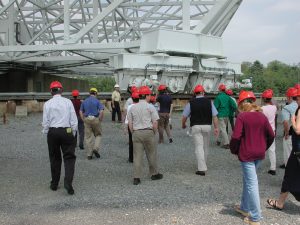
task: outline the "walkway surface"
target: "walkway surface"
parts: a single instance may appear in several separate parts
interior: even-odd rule
[[[101,155],[100,159],[87,160],[85,151],[76,149],[77,158],[74,183],[75,195],[70,197],[66,192],[61,182],[58,190],[54,192],[49,189],[50,175],[50,169],[46,138],[41,132],[41,126],[42,114],[31,114],[25,118],[10,117],[7,125],[0,124],[0,225],[63,225],[122,224],[126,225],[159,224],[193,224],[197,225],[222,224],[243,224],[243,218],[236,213],[233,209],[234,204],[239,203],[242,186],[241,167],[236,157],[230,154],[229,150],[221,149],[213,144],[208,159],[208,171],[205,177],[195,175],[196,167],[196,161],[191,138],[180,127],[180,114],[174,114],[172,121],[173,125],[174,143],[170,144],[166,143],[158,145],[159,165],[159,171],[164,174],[164,179],[157,181],[152,181],[148,175],[147,163],[145,162],[144,176],[141,180],[141,184],[137,186],[132,185],[132,164],[127,163],[128,153],[127,138],[124,134],[120,124],[109,122],[110,115],[106,113],[103,125],[103,137]],[[277,168],[277,176],[272,176],[268,174],[269,161],[267,157],[263,162],[259,172],[260,193],[263,217],[262,224],[285,225],[300,224],[300,204],[290,195],[283,212],[266,208],[266,200],[270,197],[277,197],[280,191],[284,170]],[[282,131],[279,129],[276,147],[279,165],[282,161],[282,144],[281,139]]]

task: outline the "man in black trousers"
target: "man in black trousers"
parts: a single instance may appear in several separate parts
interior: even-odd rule
[[[64,186],[68,194],[73,195],[74,191],[72,184],[73,180],[75,163],[76,159],[75,152],[76,142],[75,137],[77,130],[78,122],[77,118],[72,102],[68,99],[61,96],[63,89],[61,83],[57,81],[53,81],[50,85],[50,90],[53,97],[44,104],[43,113],[43,133],[47,134],[47,139],[49,154],[51,169],[51,173],[52,179],[50,185],[51,190],[55,191],[57,190],[60,178],[62,160],[61,151],[63,155],[65,171]]]

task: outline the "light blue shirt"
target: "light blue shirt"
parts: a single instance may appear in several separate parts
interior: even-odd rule
[[[281,114],[282,121],[290,121],[290,120],[292,116],[293,115],[294,115],[298,107],[298,103],[297,105],[296,101],[292,101],[291,103],[283,107]]]
[[[183,112],[183,116],[187,118],[188,117],[190,117],[191,112],[190,103],[188,103],[185,107]],[[217,116],[218,112],[216,108],[213,103],[214,102],[211,102],[212,110],[212,116]],[[196,96],[196,98],[201,98],[205,96],[203,96]]]

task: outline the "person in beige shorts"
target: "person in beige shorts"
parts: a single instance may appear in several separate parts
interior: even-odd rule
[[[157,165],[157,147],[155,139],[155,134],[157,131],[157,121],[159,117],[156,110],[153,105],[149,104],[150,99],[151,91],[148,86],[142,86],[139,90],[139,95],[140,99],[139,103],[135,104],[128,112],[128,124],[129,128],[132,133],[133,147],[133,153],[134,175],[133,184],[137,185],[141,183],[140,179],[142,175],[143,165],[143,161],[144,151],[145,151],[147,158],[149,166],[149,170],[152,180],[158,180],[163,178],[163,175],[158,172]]]

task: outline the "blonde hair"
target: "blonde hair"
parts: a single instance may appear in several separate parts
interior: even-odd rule
[[[261,107],[255,104],[256,103],[243,102],[239,104],[238,108],[239,112],[248,112],[253,111],[258,112],[262,112],[262,111]]]

